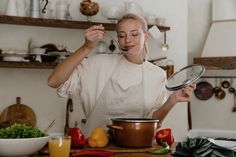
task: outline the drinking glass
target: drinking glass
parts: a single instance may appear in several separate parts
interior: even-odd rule
[[[49,151],[50,157],[69,157],[70,153],[71,143],[71,138],[70,136],[66,136],[60,135],[62,136],[54,136],[49,139]]]

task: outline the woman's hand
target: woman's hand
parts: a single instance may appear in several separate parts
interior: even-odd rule
[[[105,34],[103,25],[94,25],[90,27],[86,30],[85,31],[85,46],[90,49],[93,49],[96,45],[96,44],[100,39],[104,37],[104,33]]]
[[[192,95],[193,91],[196,87],[196,86],[195,82],[194,84],[192,84],[188,86],[173,92],[170,96],[169,99],[172,104],[176,104],[178,102],[187,102],[191,100]]]

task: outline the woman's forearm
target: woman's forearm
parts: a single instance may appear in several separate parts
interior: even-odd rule
[[[162,122],[165,118],[169,112],[173,107],[173,106],[176,104],[169,99],[171,98],[168,98],[166,102],[158,109],[153,113],[152,117],[156,119],[160,119],[159,120],[161,124]]]
[[[48,85],[51,87],[56,88],[58,87],[67,80],[73,71],[83,60],[88,54],[91,50],[91,48],[90,48],[85,45],[83,45],[72,54],[66,59],[57,65],[52,74],[49,76],[48,81]]]

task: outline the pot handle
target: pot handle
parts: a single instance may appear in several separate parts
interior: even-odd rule
[[[108,128],[113,129],[119,130],[123,130],[123,127],[115,125],[107,125]]]

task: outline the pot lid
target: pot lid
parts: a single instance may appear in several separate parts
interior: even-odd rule
[[[168,78],[166,85],[166,88],[171,91],[177,90],[187,86],[193,83],[197,80],[204,74],[205,70],[204,66],[197,64],[193,64],[185,67],[176,72]]]

